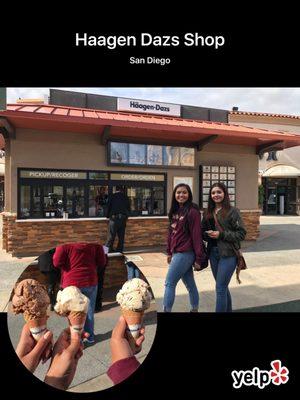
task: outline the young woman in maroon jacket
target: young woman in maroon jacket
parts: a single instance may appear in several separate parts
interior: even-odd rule
[[[201,221],[201,217],[198,206],[192,202],[193,199],[190,187],[186,184],[178,184],[173,190],[171,207],[168,215],[169,217],[168,242],[167,249],[169,268],[165,283],[165,290],[163,304],[163,310],[166,312],[171,312],[175,297],[175,293],[177,282],[181,279],[187,288],[189,293],[190,304],[192,312],[197,312],[199,305],[199,295],[194,278],[193,269],[194,264],[196,269],[200,269],[204,258],[202,242]]]

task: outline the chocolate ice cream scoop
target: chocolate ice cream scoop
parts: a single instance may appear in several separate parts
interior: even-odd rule
[[[47,309],[50,303],[50,299],[47,293],[45,286],[41,284],[37,281],[33,279],[25,279],[17,284],[14,290],[14,295],[12,299],[13,312],[16,314],[23,313],[25,320],[29,320],[36,319],[43,317],[47,314]]]

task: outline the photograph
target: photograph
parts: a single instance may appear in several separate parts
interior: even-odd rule
[[[152,290],[144,276],[130,257],[122,260],[107,259],[102,245],[90,243],[73,243],[59,246],[40,255],[37,260],[28,265],[15,283],[7,308],[7,320],[9,336],[17,355],[28,370],[36,377],[47,384],[61,390],[80,393],[92,392],[104,390],[127,379],[143,362],[150,350],[155,337],[157,320],[155,300]],[[79,357],[77,365],[74,364],[74,376],[58,378],[60,370],[66,369],[66,375],[69,367],[61,352],[68,352],[77,339],[78,343],[74,353]],[[32,361],[26,354],[27,348],[42,345],[44,340],[46,345],[41,362],[36,368],[32,367]],[[70,258],[68,269],[64,264],[66,257]],[[126,355],[130,360],[119,365]],[[89,270],[83,265],[89,260]],[[47,342],[46,334],[52,338]]]
[[[163,146],[149,145],[147,145],[147,164],[150,165],[162,165],[163,163]]]
[[[146,146],[144,145],[134,144],[130,144],[129,147],[129,164],[139,164],[144,165],[146,162]]]
[[[111,143],[110,152],[110,162],[112,163],[121,164],[125,164],[129,162],[128,155],[128,144],[126,143],[119,143],[113,142]]]
[[[34,380],[67,392],[84,393],[126,389],[130,395],[136,386],[162,379],[155,371],[162,365],[173,373],[178,363],[186,364],[186,348],[173,345],[180,341],[182,329],[197,334],[206,317],[209,333],[215,327],[222,329],[215,321],[231,319],[226,313],[231,313],[248,328],[257,329],[251,318],[296,318],[300,311],[299,241],[300,237],[300,117],[299,110],[300,92],[299,88],[185,87],[46,87],[8,87],[1,91],[0,126],[0,204],[1,211],[0,288],[0,311],[4,314],[16,368],[28,368]],[[64,364],[64,353],[71,357],[71,366]],[[131,110],[118,109],[118,105],[126,103]],[[171,109],[175,103],[179,115],[173,116]],[[201,358],[202,348],[196,345],[195,352]],[[229,357],[226,346],[222,356]]]

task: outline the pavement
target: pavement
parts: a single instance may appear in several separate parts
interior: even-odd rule
[[[234,310],[252,311],[256,307],[262,307],[270,305],[281,304],[300,299],[300,216],[281,216],[275,217],[261,216],[260,238],[256,241],[243,243],[243,253],[249,269],[242,271],[240,277],[243,284],[238,284],[234,277],[229,284],[232,297]],[[155,295],[157,310],[162,312],[162,303],[164,291],[164,282],[167,271],[166,254],[160,251],[137,253],[143,260],[135,260],[136,264],[147,278]],[[200,296],[200,312],[214,312],[215,302],[215,285],[210,268],[195,273],[195,278]],[[176,287],[176,297],[173,309],[174,312],[189,312],[189,301],[187,291],[181,280]],[[293,306],[290,311],[300,311],[300,301],[297,307]],[[287,309],[280,307],[272,309],[276,311],[282,311]]]
[[[234,311],[300,312],[300,216],[261,216],[260,238],[255,242],[246,242],[243,247],[243,252],[247,263],[248,269],[241,272],[242,284],[238,284],[233,277],[230,286]],[[89,392],[101,390],[111,386],[111,382],[105,373],[110,363],[109,346],[109,340],[112,330],[119,315],[119,310],[111,293],[107,293],[103,311],[95,315],[95,331],[97,335],[97,343],[86,350],[81,363],[81,373],[77,374],[69,391],[80,392]],[[151,306],[146,322],[146,340],[139,358],[142,363],[148,353],[154,340],[156,329],[156,311],[162,311],[162,303],[164,291],[164,282],[168,267],[163,248],[125,253],[136,263],[150,284],[155,297],[155,302]],[[0,311],[7,311],[9,307],[8,301],[15,282],[19,276],[35,257],[21,258],[14,258],[0,250]],[[214,312],[215,302],[214,282],[211,271],[208,269],[194,274],[200,297],[200,312]],[[179,281],[176,291],[176,296],[173,312],[189,312],[189,303],[187,291],[183,284]],[[13,316],[8,312],[8,325],[12,343],[15,347],[23,321],[21,316]],[[56,335],[67,325],[63,318],[53,315],[49,320],[49,326]],[[35,372],[38,377],[43,378],[47,365]]]
[[[115,302],[115,298],[117,290],[107,290],[103,292],[104,299],[103,306],[103,310],[95,314],[95,344],[86,346],[77,368],[75,376],[69,388],[70,392],[90,392],[103,390],[113,386],[112,382],[105,373],[111,364],[110,340],[113,329],[117,322],[120,315],[120,306]],[[144,319],[144,323],[147,334],[143,343],[142,350],[136,357],[141,364],[149,352],[155,338],[157,322],[157,315],[155,301],[152,301],[150,308],[145,312]],[[11,303],[9,303],[7,312],[8,330],[13,347],[16,349],[21,331],[24,325],[24,320],[22,315],[14,315],[11,311]],[[53,332],[54,338],[55,342],[62,330],[68,327],[68,323],[67,318],[58,316],[55,312],[50,312],[50,316],[48,320],[47,327]],[[43,381],[50,364],[50,360],[45,365],[40,364],[33,375]]]

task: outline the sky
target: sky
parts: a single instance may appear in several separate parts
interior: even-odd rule
[[[181,88],[157,87],[145,88],[139,87],[117,88],[119,87],[91,88],[81,87],[79,88],[61,87],[56,89],[68,90],[78,92],[98,94],[147,100],[151,100],[170,103],[231,110],[235,106],[239,108],[239,111],[247,111],[273,113],[293,115],[300,115],[300,88],[257,88],[253,87],[249,88],[203,88],[199,87],[195,88]],[[20,98],[40,98],[49,95],[49,88],[7,88],[7,103],[13,103]]]

